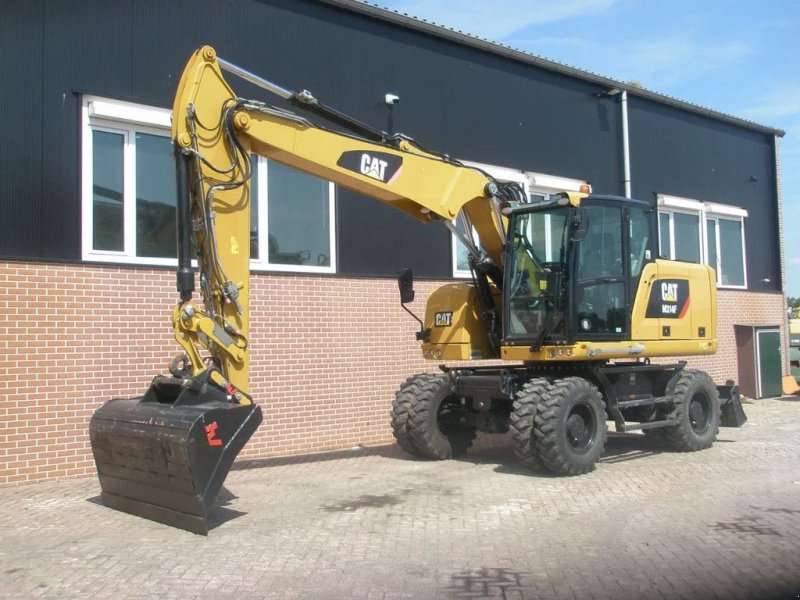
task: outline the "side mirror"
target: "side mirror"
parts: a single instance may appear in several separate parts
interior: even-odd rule
[[[415,295],[413,287],[413,274],[411,269],[404,269],[399,272],[398,281],[401,305],[413,302]]]
[[[398,282],[400,294],[401,306],[407,312],[419,323],[420,329],[415,335],[417,340],[425,342],[429,341],[431,332],[430,329],[425,329],[423,321],[420,319],[409,309],[405,305],[414,301],[415,293],[413,287],[413,275],[411,269],[404,269],[399,272],[398,278]]]

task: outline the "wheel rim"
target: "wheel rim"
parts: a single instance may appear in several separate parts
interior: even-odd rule
[[[708,430],[711,420],[711,404],[709,399],[704,393],[696,393],[690,400],[688,412],[689,423],[693,431],[697,434],[703,434]]]
[[[585,453],[593,446],[597,433],[597,424],[593,412],[589,406],[584,404],[580,404],[573,407],[567,418],[566,425],[566,431],[567,441],[572,451],[579,454]]]

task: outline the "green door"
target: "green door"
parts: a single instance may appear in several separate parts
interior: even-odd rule
[[[781,396],[782,392],[782,368],[780,343],[780,330],[757,330],[758,388],[758,398]]]

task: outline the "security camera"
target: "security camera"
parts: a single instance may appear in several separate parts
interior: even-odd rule
[[[390,106],[392,106],[398,104],[400,100],[399,96],[392,94],[386,94],[385,97],[385,103]]]

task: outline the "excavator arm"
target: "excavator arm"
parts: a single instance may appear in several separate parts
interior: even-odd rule
[[[231,354],[229,344],[221,344],[197,326],[198,321],[246,339],[248,328],[248,262],[250,153],[260,155],[383,202],[424,223],[443,221],[468,247],[475,263],[499,280],[505,226],[500,204],[519,200],[520,190],[494,181],[489,175],[444,156],[426,151],[407,136],[385,134],[321,104],[308,91],[292,92],[217,58],[214,48],[206,46],[196,51],[187,64],[178,88],[173,109],[173,137],[178,162],[187,161],[187,169],[179,169],[179,189],[189,190],[178,213],[191,215],[191,220],[178,224],[188,231],[180,232],[178,287],[183,301],[174,318],[176,339],[186,350],[194,376],[208,367],[190,346],[202,345],[214,358],[213,362],[239,390],[247,391],[247,359],[237,360],[238,345]],[[343,133],[320,126],[292,112],[257,101],[238,98],[223,76],[226,69],[306,110],[326,118],[348,131]],[[187,241],[193,237],[197,247],[205,308],[204,312],[190,300],[194,284]],[[480,246],[474,243],[471,235],[451,224],[458,215],[479,234]],[[189,319],[180,318],[188,310]]]

